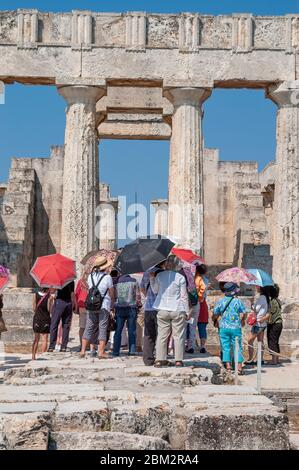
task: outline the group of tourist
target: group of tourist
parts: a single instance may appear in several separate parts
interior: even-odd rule
[[[98,356],[100,360],[119,356],[124,336],[128,336],[128,355],[135,355],[142,350],[144,364],[148,366],[163,367],[170,366],[170,351],[174,351],[174,362],[176,367],[182,367],[185,353],[191,354],[195,352],[197,331],[200,343],[200,353],[206,353],[207,327],[209,320],[209,313],[206,299],[209,283],[207,276],[207,267],[203,264],[196,264],[192,276],[186,274],[178,258],[171,253],[165,261],[145,272],[140,280],[136,275],[123,274],[114,269],[112,261],[98,255],[89,274],[85,272],[77,284],[73,281],[61,289],[44,289],[37,292],[34,304],[33,330],[35,335],[32,350],[32,358],[36,359],[40,338],[42,337],[41,352],[53,352],[60,342],[60,352],[66,352],[73,313],[79,314],[80,357],[84,358],[89,347],[91,356]],[[242,375],[244,363],[242,329],[245,325],[249,310],[237,295],[240,287],[232,281],[218,284],[224,295],[215,305],[211,317],[215,327],[218,328],[222,362],[229,371],[232,367],[236,338],[238,342],[238,372]],[[272,353],[272,364],[277,366],[279,357],[279,339],[282,329],[281,305],[279,299],[279,290],[277,286],[257,287],[259,295],[251,307],[249,316],[254,316],[248,341],[248,359],[246,365],[254,366],[255,338],[263,343],[265,331],[267,330],[268,347]],[[137,333],[139,316],[144,318],[143,342],[139,332],[139,342]],[[1,309],[3,304],[1,295],[0,300],[0,327],[4,332],[5,326],[1,314]]]

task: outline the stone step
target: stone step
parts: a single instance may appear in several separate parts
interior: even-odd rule
[[[32,342],[34,337],[32,326],[30,327],[19,326],[9,327],[8,331],[1,334],[1,339],[4,343],[20,343],[18,342],[25,343]]]
[[[283,344],[290,343],[293,341],[298,341],[299,343],[299,329],[291,329],[283,328],[282,333],[280,339],[280,343]]]
[[[92,432],[60,432],[50,434],[49,450],[124,450],[165,450],[170,449],[169,444],[165,441],[156,437],[142,436],[138,434],[133,434],[113,432],[104,432],[100,433]]]
[[[32,322],[34,313],[32,309],[31,310],[27,310],[9,309],[5,308],[4,310],[3,308],[3,317],[5,321],[7,327],[22,326],[29,326]]]
[[[34,294],[33,290],[30,288],[12,288],[5,291],[3,300],[4,304],[4,311],[7,310],[27,311],[32,309]]]
[[[299,333],[299,319],[293,319],[285,318],[283,324],[283,328],[287,330],[288,329],[297,329]]]

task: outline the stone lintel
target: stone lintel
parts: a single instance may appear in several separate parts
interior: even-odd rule
[[[214,86],[214,81],[209,79],[205,80],[200,80],[199,82],[197,78],[191,78],[189,79],[167,79],[163,81],[163,87],[164,91],[167,90],[174,88],[187,88],[191,87],[198,88],[205,88],[212,89]]]
[[[152,78],[147,76],[146,78],[140,78],[132,77],[128,76],[127,78],[111,78],[111,77],[106,79],[107,85],[107,86],[116,87],[136,87],[145,88],[152,87],[156,88],[157,87],[162,87],[163,82],[163,78]]]
[[[155,123],[157,122],[149,123],[142,123],[134,122],[136,123],[116,122],[113,123],[109,122],[102,122],[98,127],[98,134],[100,139],[117,139],[140,140],[169,140],[171,136],[171,129],[169,125],[165,123]]]
[[[97,112],[103,112],[117,110],[120,112],[136,112],[141,113],[163,112],[163,115],[172,115],[173,111],[173,106],[167,99],[162,96],[162,88],[158,87],[150,87],[146,88],[134,87],[107,87],[107,95],[100,100],[97,104]]]
[[[106,81],[105,79],[89,77],[75,77],[59,76],[61,77],[56,77],[56,78],[55,82],[57,87],[64,86],[71,86],[75,85],[82,86],[93,86],[106,89]]]

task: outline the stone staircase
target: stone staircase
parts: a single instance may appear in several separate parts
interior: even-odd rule
[[[229,377],[223,369],[219,358],[210,356],[186,358],[184,369],[172,367],[159,369],[144,366],[141,357],[130,357],[122,355],[118,358],[100,361],[89,357],[81,359],[75,353],[45,353],[39,360],[30,362],[22,368],[13,368],[4,372],[4,383],[0,387],[0,449],[69,449],[175,449],[179,450],[238,449],[289,449],[288,418],[267,397],[259,395],[252,387],[227,385]]]
[[[9,181],[0,206],[0,263],[8,266],[11,272],[11,281],[13,285],[32,286],[32,280],[29,275],[32,262],[33,233],[35,184],[35,171],[31,169],[26,168],[26,159],[22,168],[21,159],[13,159],[9,177]]]

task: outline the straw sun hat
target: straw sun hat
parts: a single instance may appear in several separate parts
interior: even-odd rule
[[[98,256],[95,260],[93,266],[93,268],[97,268],[102,271],[112,266],[112,264],[113,264],[111,260],[107,260],[106,258],[102,256]]]

